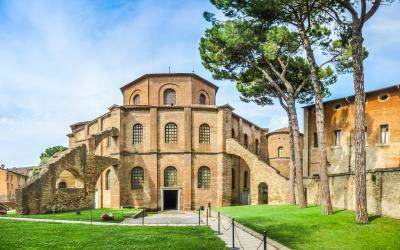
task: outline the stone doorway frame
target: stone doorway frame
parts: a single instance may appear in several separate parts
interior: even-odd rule
[[[178,195],[177,202],[177,211],[180,211],[181,197],[181,187],[162,187],[160,188],[161,194],[160,205],[161,211],[164,211],[164,191],[167,190],[177,191],[177,197]]]

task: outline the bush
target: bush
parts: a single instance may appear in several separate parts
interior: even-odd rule
[[[114,218],[114,217],[110,212],[109,214],[107,213],[104,214],[103,215],[102,213],[101,218],[105,221],[113,220]]]

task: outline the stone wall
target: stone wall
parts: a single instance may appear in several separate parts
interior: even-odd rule
[[[395,168],[391,169],[383,169],[369,170],[367,173],[367,191],[368,213],[371,214],[387,216],[400,219],[400,168]],[[332,202],[334,207],[349,210],[354,210],[355,198],[355,180],[354,173],[350,173],[348,174],[338,174],[330,176],[330,182]],[[319,177],[309,177],[304,179],[307,190],[307,197],[308,203],[315,204],[320,204],[319,187]]]
[[[226,139],[226,149],[227,153],[238,156],[246,162],[249,168],[250,188],[250,204],[254,205],[259,203],[259,195],[258,188],[261,183],[267,184],[268,188],[268,203],[275,204],[283,204],[288,202],[289,194],[289,186],[288,179],[281,175],[278,170],[273,168],[262,160],[259,159],[257,155],[254,154],[241,145],[234,139]]]
[[[17,212],[20,214],[35,214],[55,212],[69,211],[78,209],[93,208],[95,203],[95,186],[98,179],[102,172],[108,167],[113,166],[117,169],[119,161],[113,158],[95,155],[95,149],[105,137],[118,134],[117,129],[110,129],[99,134],[95,134],[84,143],[66,151],[55,155],[49,163],[43,166],[41,172],[38,177],[29,182],[25,187],[18,189],[16,197],[17,203]],[[60,176],[66,171],[70,172],[77,180],[83,181],[83,186],[68,188],[60,188],[57,186]]]

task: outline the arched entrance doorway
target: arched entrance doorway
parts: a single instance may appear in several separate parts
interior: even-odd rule
[[[94,204],[96,208],[116,208],[120,207],[120,188],[119,181],[116,170],[117,169],[112,166],[105,169],[98,178],[96,184],[94,191],[95,191],[94,196],[94,200],[95,198]]]
[[[266,183],[262,182],[258,185],[259,200],[258,204],[268,204],[268,185]]]

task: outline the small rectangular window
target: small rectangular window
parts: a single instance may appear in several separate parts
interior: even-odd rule
[[[318,137],[316,131],[314,134],[314,147],[318,147]]]
[[[341,144],[341,130],[336,130],[334,131],[335,137],[335,146],[340,146]]]
[[[387,125],[381,125],[380,128],[380,143],[383,144],[389,144],[389,125],[385,124]]]

